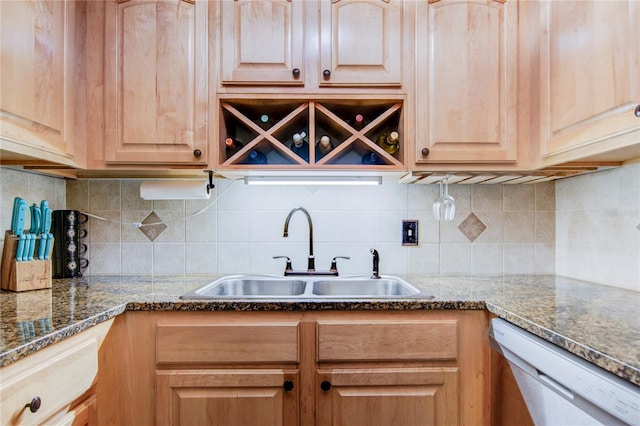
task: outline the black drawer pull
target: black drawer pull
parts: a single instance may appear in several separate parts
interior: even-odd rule
[[[332,387],[331,382],[325,380],[321,382],[320,386],[323,391],[329,391],[331,388]]]
[[[29,408],[32,413],[34,413],[38,411],[41,405],[41,398],[37,396],[31,400],[31,402],[25,405],[25,408]]]

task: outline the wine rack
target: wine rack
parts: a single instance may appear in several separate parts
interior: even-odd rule
[[[333,100],[233,99],[221,99],[220,104],[220,127],[218,161],[218,169],[368,169],[397,170],[404,169],[405,143],[402,99],[384,100]],[[400,147],[391,155],[376,144],[376,140],[382,135],[396,130],[400,135]],[[308,144],[308,152],[298,155],[293,150],[293,135],[302,132],[306,134],[305,140]],[[325,134],[330,140],[334,148],[323,156],[316,153],[316,144]],[[267,164],[258,164],[251,161],[250,152],[258,150],[267,156]],[[224,141],[228,138],[240,142],[243,147],[230,153],[226,151]],[[373,153],[377,160],[375,164],[363,164],[362,158]],[[365,118],[361,128],[356,128],[354,118],[359,113]],[[264,122],[259,119],[264,115],[268,117]]]

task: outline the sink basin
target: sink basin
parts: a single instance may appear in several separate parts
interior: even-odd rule
[[[182,299],[236,298],[265,298],[299,296],[305,292],[306,282],[301,280],[296,280],[277,277],[241,276],[227,276],[192,291],[181,296]]]
[[[422,291],[400,278],[392,276],[384,276],[378,279],[361,276],[326,278],[320,278],[316,276],[306,276],[297,278],[263,275],[232,275],[226,276],[180,296],[181,299],[189,300],[206,299],[292,299],[343,299],[365,298],[369,299],[414,297],[430,297]]]
[[[394,277],[395,278],[382,278],[378,279],[364,278],[350,278],[330,280],[317,281],[313,283],[313,294],[319,296],[342,297],[391,297],[414,296],[421,294],[419,289],[404,281]]]

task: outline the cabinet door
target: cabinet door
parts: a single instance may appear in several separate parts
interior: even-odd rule
[[[542,28],[540,32],[541,124],[542,149],[546,164],[571,161],[620,149],[627,149],[628,158],[640,156],[640,110],[637,117],[634,110],[640,103],[640,38],[637,33],[640,23],[640,3],[635,0],[622,1],[546,1],[541,3],[540,16]]]
[[[304,85],[303,44],[304,40],[303,31],[304,26],[303,13],[304,4],[302,0],[238,0],[238,1],[220,1],[221,13],[221,82],[225,84]]]
[[[71,165],[74,151],[73,138],[74,113],[73,106],[74,94],[73,90],[74,76],[73,59],[75,2],[49,1],[1,1],[0,6],[0,39],[1,49],[0,72],[0,134],[3,140],[3,149],[9,149],[27,155]]]
[[[106,6],[105,43],[105,159],[106,163],[206,164],[207,140],[206,134],[207,116],[207,1],[168,0],[162,1],[130,0],[120,1],[110,0]]]
[[[318,426],[339,425],[357,426],[362,425],[399,425],[408,426],[458,424],[458,373],[456,368],[382,368],[380,369],[345,369],[319,370],[317,376],[317,389],[318,394],[317,421]]]
[[[513,162],[517,160],[517,126],[518,2],[497,0],[481,1],[436,0],[426,5],[420,2],[417,20],[417,46],[418,50],[416,119],[417,125],[416,162],[421,163],[490,163]]]
[[[320,4],[320,86],[338,86],[342,85],[359,86],[400,86],[402,82],[403,20],[403,0],[374,0],[365,2],[358,0],[323,0]]]
[[[298,421],[298,403],[299,383],[297,370],[290,371],[276,370],[250,370],[169,370],[156,372],[156,425],[200,425],[221,426],[236,425],[269,426],[296,425]]]

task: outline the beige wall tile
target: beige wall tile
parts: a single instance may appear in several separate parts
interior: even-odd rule
[[[88,228],[89,229],[88,238],[89,243],[120,243],[122,239],[120,232],[120,227],[121,213],[118,209],[117,211],[94,211],[93,214],[108,220],[101,220],[93,217],[89,217]]]
[[[87,211],[89,210],[89,180],[66,180],[66,209],[74,210]]]
[[[90,264],[89,266],[91,274],[117,274],[121,273],[121,245],[117,243],[94,243],[90,245],[90,252],[89,256]]]
[[[457,243],[444,243],[440,245],[440,273],[445,274],[468,274],[471,270],[471,244]]]
[[[535,214],[535,242],[540,243],[553,244],[555,241],[555,212],[549,211],[536,211]]]
[[[535,186],[531,185],[507,185],[503,185],[504,197],[504,211],[533,211],[535,208]]]
[[[413,273],[436,274],[440,274],[440,245],[436,243],[426,243],[414,248],[407,248],[408,256],[408,270]]]
[[[533,185],[535,190],[535,211],[555,211],[555,182],[545,182],[543,183]]]
[[[117,210],[121,210],[121,198],[120,181],[116,180],[89,180],[89,209],[92,211]]]
[[[482,211],[493,212],[503,212],[503,185],[471,185],[472,207],[474,212]]]
[[[185,274],[185,244],[181,243],[163,243],[157,242],[153,244],[153,274]]]
[[[185,273],[190,274],[213,274],[217,272],[217,245],[214,243],[187,243],[185,246]]]
[[[504,261],[503,272],[506,274],[534,274],[535,270],[535,244],[504,244]]]
[[[122,180],[121,185],[122,194],[121,207],[124,210],[152,210],[153,205],[153,201],[149,200],[145,200],[140,197],[139,189],[141,182],[140,180]]]
[[[504,219],[503,238],[505,243],[533,243],[535,240],[535,213],[532,211],[504,211]]]
[[[122,274],[149,274],[153,273],[153,244],[123,243],[121,253]]]
[[[501,274],[503,271],[503,244],[472,244],[471,261],[471,273],[478,274]]]

